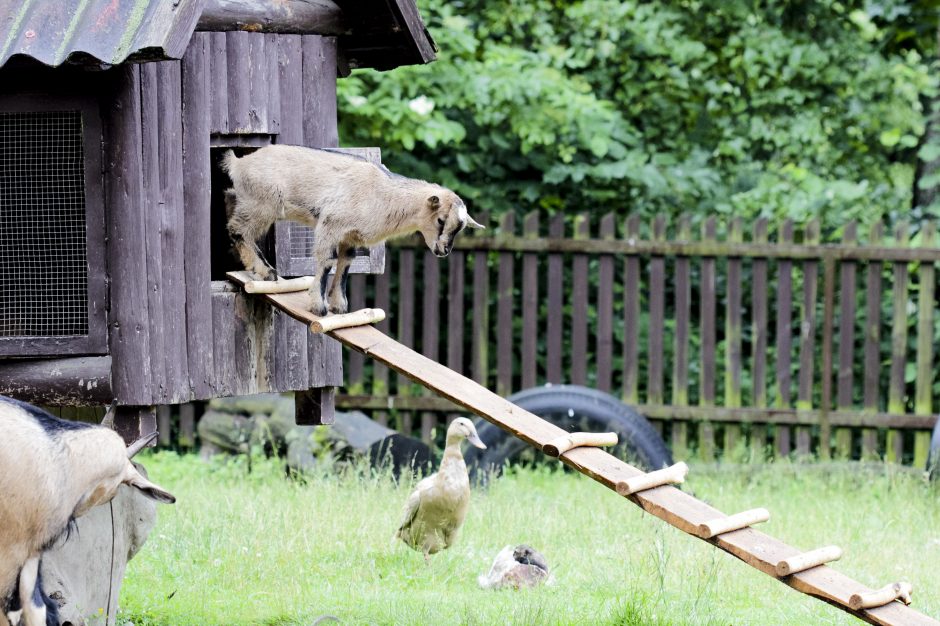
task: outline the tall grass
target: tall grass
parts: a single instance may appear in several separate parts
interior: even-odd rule
[[[161,507],[158,525],[140,555],[132,561],[122,593],[123,620],[137,625],[311,625],[319,616],[334,615],[347,624],[654,624],[851,624],[855,618],[796,592],[727,555],[660,522],[607,489],[580,475],[545,469],[515,471],[474,493],[468,518],[456,545],[425,564],[421,555],[391,540],[412,482],[395,483],[389,476],[329,467],[303,481],[287,480],[277,462],[255,461],[249,474],[244,461],[203,463],[196,458],[161,452],[144,460],[152,477],[178,495],[176,506]],[[805,550],[834,542],[847,551],[835,568],[873,587],[904,578],[914,583],[915,608],[940,617],[940,492],[915,475],[885,466],[833,465],[693,466],[687,488],[726,513],[764,505],[773,513],[764,530]],[[476,581],[504,545],[526,542],[543,552],[554,569],[555,585],[521,592],[479,590]]]

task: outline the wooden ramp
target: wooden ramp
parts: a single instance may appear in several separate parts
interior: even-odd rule
[[[672,486],[658,486],[625,497],[646,511],[685,532],[706,541],[792,588],[831,604],[872,624],[902,626],[940,626],[940,622],[895,600],[876,608],[852,609],[852,596],[876,591],[825,565],[819,565],[798,573],[782,576],[777,575],[778,564],[803,552],[753,528],[747,527],[704,539],[700,526],[725,518],[726,514]],[[332,330],[327,333],[347,346],[386,365],[475,414],[495,424],[540,450],[566,431],[511,403],[471,380],[397,342],[371,326],[357,326]],[[564,463],[615,491],[618,485],[645,473],[598,448],[579,447],[562,454],[560,458]],[[320,319],[305,310],[306,293],[260,294],[273,305],[309,326]],[[245,272],[230,272],[228,277],[243,286],[250,278]]]

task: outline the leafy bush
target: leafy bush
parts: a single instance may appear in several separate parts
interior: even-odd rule
[[[634,210],[646,214],[692,212],[807,219],[819,215],[825,232],[851,218],[867,223],[912,207],[918,147],[925,159],[940,149],[919,145],[925,132],[925,104],[936,88],[925,59],[936,25],[935,8],[916,15],[908,2],[861,3],[830,0],[752,3],[741,0],[626,1],[498,0],[425,0],[418,4],[440,49],[438,62],[381,73],[361,70],[339,83],[340,132],[345,145],[381,145],[390,168],[454,187],[476,207],[498,213],[509,210],[591,211]]]

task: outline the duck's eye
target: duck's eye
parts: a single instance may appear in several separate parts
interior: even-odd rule
[[[445,219],[443,218],[439,218],[437,219],[437,223],[439,226],[443,226],[445,223]]]

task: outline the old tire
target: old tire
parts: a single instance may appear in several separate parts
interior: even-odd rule
[[[582,386],[570,385],[557,385],[532,388],[516,393],[507,399],[515,404],[571,432],[618,432],[620,443],[610,450],[612,454],[639,468],[647,470],[657,469],[673,464],[672,458],[663,440],[646,418],[609,394]],[[545,458],[539,453],[533,453],[531,446],[491,423],[481,419],[475,423],[479,436],[487,446],[486,451],[471,447],[465,456],[471,474],[478,475],[499,471],[507,463]]]

